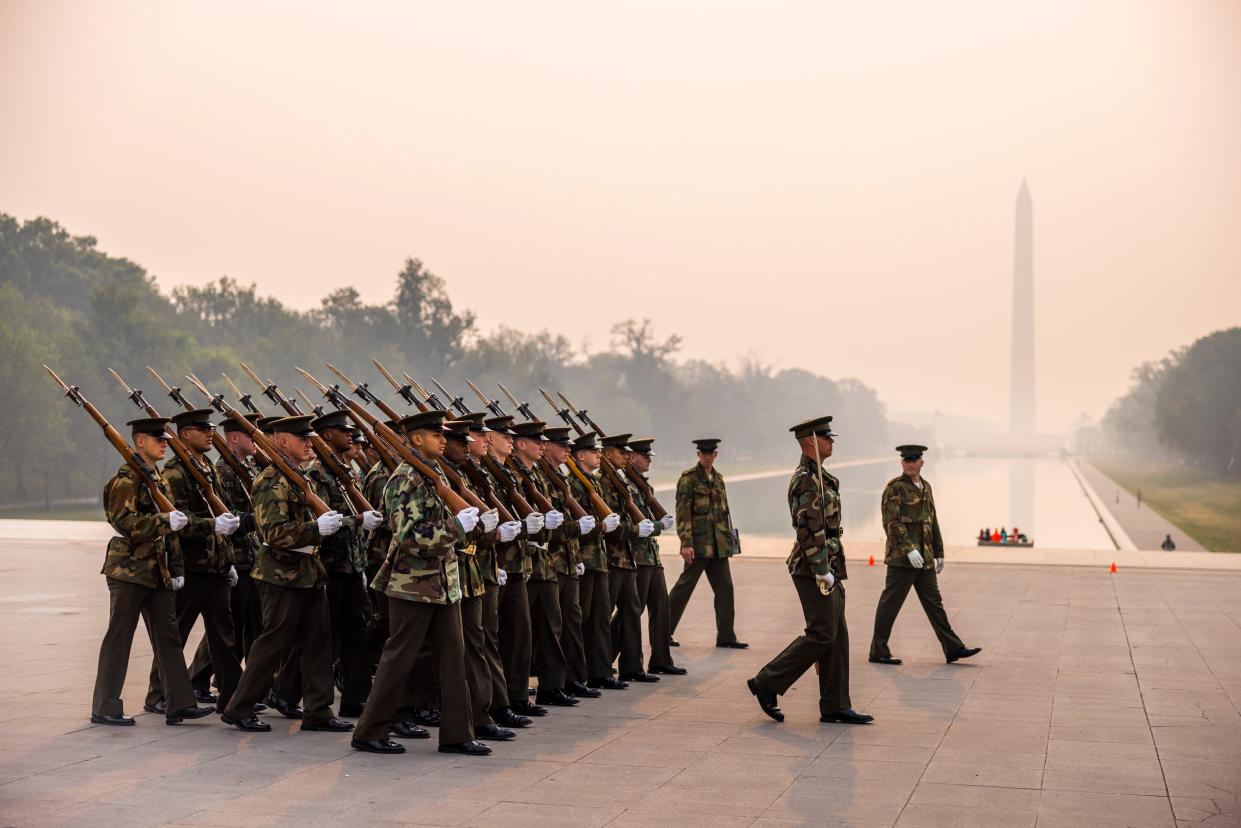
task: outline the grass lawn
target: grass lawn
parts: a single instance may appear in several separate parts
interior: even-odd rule
[[[1143,501],[1172,523],[1214,552],[1241,552],[1241,480],[1209,471],[1183,466],[1131,458],[1108,456],[1089,457],[1093,465],[1130,493],[1138,488],[1142,490]]]

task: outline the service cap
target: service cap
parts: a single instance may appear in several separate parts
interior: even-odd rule
[[[587,450],[598,450],[599,446],[596,440],[596,432],[590,431],[574,439],[572,443],[572,450],[576,451]]]
[[[536,441],[540,441],[547,423],[535,420],[518,423],[512,426],[511,431],[515,437],[530,439]]]
[[[510,415],[502,415],[504,416],[493,417],[485,420],[484,425],[486,430],[509,435],[513,434],[512,427],[514,418]]]
[[[721,440],[720,438],[699,438],[692,441],[696,446],[698,452],[712,452],[716,450]]]
[[[550,442],[565,445],[570,445],[570,439],[569,434],[571,430],[569,426],[549,426],[544,428],[543,433],[544,439]]]
[[[256,423],[260,431],[269,434],[274,434],[273,424],[285,417],[281,416],[259,416]]]
[[[900,454],[903,460],[914,461],[921,458],[924,452],[928,450],[927,446],[912,444],[908,444],[895,447],[896,451]]]
[[[633,435],[630,433],[622,433],[610,435],[601,439],[602,446],[606,448],[615,448],[623,451],[627,449],[627,445],[629,438]]]
[[[195,427],[207,429],[213,428],[211,421],[212,409],[206,408],[180,412],[172,417],[171,421],[178,430],[187,427]]]
[[[170,418],[162,417],[146,417],[133,420],[127,422],[132,434],[142,434],[153,436],[161,437],[166,435],[167,427],[171,420]]]
[[[474,438],[470,436],[470,431],[471,421],[463,419],[447,421],[444,425],[447,430],[445,436],[449,439],[455,440],[464,443],[472,442]]]
[[[311,437],[316,435],[312,425],[313,415],[298,415],[279,418],[270,424],[274,434],[286,433],[301,437]]]
[[[839,436],[830,429],[833,416],[823,416],[801,422],[789,428],[796,438],[800,439],[815,434],[822,437],[832,437]]]
[[[633,437],[628,440],[628,447],[631,452],[650,456],[654,454],[651,447],[655,438],[644,436],[642,437]]]
[[[348,420],[348,415],[346,411],[340,410],[325,413],[313,420],[311,424],[313,429],[317,432],[321,432],[326,429],[333,428],[348,431],[352,430]]]

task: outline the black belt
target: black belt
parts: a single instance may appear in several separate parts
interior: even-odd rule
[[[836,527],[834,528],[825,528],[824,531],[826,538],[831,539],[839,539],[841,535],[841,527]]]

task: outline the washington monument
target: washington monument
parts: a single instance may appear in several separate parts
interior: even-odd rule
[[[1016,202],[1012,331],[1010,382],[1010,434],[1024,436],[1033,435],[1035,430],[1033,299],[1032,231],[1032,202],[1028,186],[1023,178]]]

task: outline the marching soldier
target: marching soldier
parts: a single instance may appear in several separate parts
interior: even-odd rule
[[[625,495],[637,489],[631,482],[623,480],[625,452],[630,434],[617,434],[603,438],[603,456],[612,464],[626,489],[625,494],[618,490],[606,474],[600,478],[600,495],[622,518],[621,528],[607,542],[609,593],[614,612],[609,624],[612,656],[619,655],[619,676],[622,681],[650,683],[659,681],[659,677],[645,670],[641,642],[641,609],[636,586],[636,565],[633,544],[650,537],[654,530],[653,522],[645,518],[635,525],[624,507]]]
[[[108,626],[101,644],[92,702],[91,723],[132,727],[134,719],[125,715],[121,698],[138,618],[144,619],[163,683],[167,725],[212,714],[212,708],[197,706],[184,661],[174,608],[174,592],[184,587],[185,579],[181,550],[176,535],[188,524],[188,517],[179,510],[161,514],[149,492],[127,463],[122,465],[103,489],[103,504],[107,519],[117,535],[109,540],[103,569],[110,595]],[[173,495],[157,466],[167,451],[167,418],[155,417],[130,421],[131,439],[138,458],[149,466],[160,489],[171,502]]]
[[[333,700],[331,634],[326,588],[327,574],[318,552],[323,539],[340,530],[344,517],[332,510],[314,519],[301,490],[290,482],[271,464],[256,477],[252,493],[257,528],[265,542],[259,552],[252,576],[259,584],[263,614],[263,632],[255,642],[235,694],[222,715],[222,721],[244,731],[269,732],[272,726],[256,717],[254,707],[270,684],[273,673],[297,646],[299,650],[301,695],[304,703],[301,731],[351,731],[354,725],[334,717],[331,705]],[[312,459],[310,415],[281,418],[272,424],[278,449],[295,470]]]
[[[362,582],[366,566],[365,535],[383,523],[382,512],[374,510],[357,516],[350,515],[343,518],[341,529],[322,540],[318,557],[327,571],[327,592],[332,638],[332,662],[339,665],[341,677],[340,716],[359,716],[370,690],[371,670],[367,652],[366,607],[366,585]],[[332,411],[312,421],[311,426],[342,464],[348,463],[347,455],[354,449],[353,434],[345,411]],[[322,461],[316,458],[306,469],[306,476],[315,483],[318,493],[334,511],[343,512],[352,509],[342,484]]]
[[[372,674],[378,663],[388,632],[388,613],[386,595],[368,587],[371,613],[367,623],[367,651]],[[370,533],[365,542],[366,565],[365,576],[368,585],[372,582],[386,556],[392,536],[385,520]],[[363,479],[362,490],[367,501],[373,505],[383,503],[383,490],[390,476],[387,466],[377,458]],[[396,422],[389,421],[387,427],[397,429]]]
[[[187,515],[188,524],[178,535],[186,571],[184,587],[176,592],[175,603],[178,629],[183,647],[198,617],[202,616],[219,692],[218,709],[222,711],[227,705],[240,677],[241,667],[236,653],[233,622],[230,606],[230,588],[240,580],[232,561],[233,553],[227,537],[238,529],[241,520],[231,512],[213,517],[203,493],[179,457],[174,457],[165,464],[163,475],[173,495],[173,501],[179,511]],[[223,494],[212,465],[205,458],[211,446],[211,408],[178,413],[171,420],[190,460],[218,497]],[[157,658],[153,659],[144,710],[163,714],[165,708]]]
[[[982,648],[967,648],[953,630],[944,609],[937,578],[944,568],[944,548],[930,483],[921,477],[925,446],[908,444],[896,447],[901,456],[902,474],[888,482],[882,495],[881,512],[887,540],[885,557],[886,573],[885,587],[877,605],[869,662],[899,666],[901,659],[892,656],[888,642],[894,622],[911,587],[915,590],[941,646],[948,664],[976,655]]]
[[[765,714],[778,721],[785,719],[777,704],[777,696],[785,693],[811,665],[817,665],[820,699],[820,721],[865,725],[874,717],[853,711],[849,695],[849,657],[843,581],[847,576],[840,536],[841,509],[838,480],[823,469],[822,462],[832,454],[834,434],[831,430],[831,415],[803,422],[790,428],[802,451],[800,462],[791,479],[788,491],[789,507],[796,538],[787,563],[806,620],[805,632],[747,682]]]
[[[455,547],[476,528],[480,520],[477,508],[466,508],[454,516],[435,489],[433,482],[404,462],[393,473],[385,489],[384,509],[393,538],[389,553],[373,586],[389,597],[390,630],[370,696],[351,743],[355,750],[385,754],[404,753],[405,747],[387,737],[395,713],[409,695],[409,675],[424,641],[430,639],[438,668],[443,716],[439,726],[439,752],[486,756],[492,749],[474,738],[469,691],[466,676],[460,601],[459,567]],[[400,423],[417,455],[431,464],[443,456],[445,446],[444,411],[427,411],[404,418]]]
[[[686,669],[674,664],[669,648],[669,595],[659,551],[659,543],[654,538],[673,527],[673,515],[668,514],[655,524],[656,528],[651,537],[634,541],[634,552],[637,565],[637,591],[640,607],[644,609],[648,618],[648,636],[650,648],[648,672],[675,675],[686,675]],[[630,473],[645,476],[651,465],[653,437],[629,438],[629,451],[627,457]],[[637,486],[631,486],[631,492],[636,503],[646,516],[654,521],[653,510]]]
[[[680,538],[684,570],[669,594],[670,636],[674,634],[700,576],[705,572],[714,594],[714,606],[717,631],[716,646],[743,650],[748,644],[738,641],[734,629],[734,610],[733,587],[728,558],[735,553],[730,511],[723,477],[714,467],[720,441],[717,437],[694,440],[697,450],[698,464],[682,473],[677,485],[676,494],[675,524]]]

